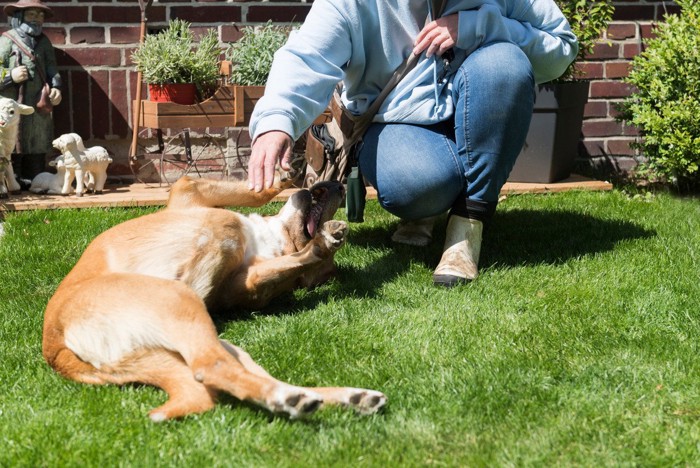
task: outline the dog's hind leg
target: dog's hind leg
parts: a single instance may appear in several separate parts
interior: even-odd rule
[[[359,388],[345,387],[304,387],[309,391],[320,394],[323,398],[323,406],[337,405],[351,408],[361,414],[366,415],[377,413],[385,406],[388,400],[383,393],[373,390]],[[225,340],[220,340],[225,348],[249,371],[257,375],[264,376],[272,378],[268,372],[253,360],[247,352]]]
[[[170,401],[150,413],[153,420],[160,420],[206,410],[212,406],[214,395],[219,391],[224,391],[239,399],[256,403],[271,411],[295,417],[311,413],[320,406],[322,399],[316,392],[286,384],[267,375],[259,375],[250,371],[221,345],[214,325],[202,300],[188,287],[180,282],[133,274],[109,274],[81,281],[71,286],[62,286],[47,307],[44,331],[44,356],[51,366],[65,376],[82,382],[123,384],[130,382],[139,382],[158,386],[170,393]]]

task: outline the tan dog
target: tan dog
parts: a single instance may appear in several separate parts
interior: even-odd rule
[[[167,209],[122,223],[101,234],[91,243],[48,303],[44,322],[43,353],[47,362],[64,377],[91,384],[119,384],[138,382],[157,386],[169,393],[169,401],[149,413],[152,420],[161,421],[213,408],[218,391],[226,392],[241,400],[253,402],[271,411],[295,417],[311,413],[324,403],[348,406],[366,415],[382,409],[388,399],[380,392],[346,387],[300,388],[274,379],[241,349],[220,339],[207,310],[237,307],[262,307],[279,294],[326,279],[332,267],[334,253],[344,243],[348,225],[331,219],[343,196],[343,185],[326,182],[294,194],[275,217],[245,216],[217,206],[261,206],[280,192],[288,183],[257,193],[248,190],[244,183],[182,178],[172,188]]]

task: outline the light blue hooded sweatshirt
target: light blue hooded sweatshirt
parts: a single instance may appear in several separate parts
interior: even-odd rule
[[[291,34],[286,44],[276,53],[263,98],[257,103],[250,122],[250,133],[253,138],[272,130],[281,130],[296,140],[326,108],[337,84],[343,82],[342,99],[347,108],[357,115],[363,113],[382,90],[393,72],[412,51],[415,39],[428,18],[432,18],[429,0],[315,0],[302,26]],[[459,13],[459,28],[454,59],[447,70],[441,57],[422,57],[417,65],[391,92],[374,118],[374,122],[392,122],[431,124],[446,120],[452,116],[454,107],[451,90],[451,76],[467,56],[479,47],[496,42],[510,42],[519,46],[531,61],[536,83],[542,83],[558,78],[577,55],[578,43],[567,21],[553,0],[448,0],[443,16]]]

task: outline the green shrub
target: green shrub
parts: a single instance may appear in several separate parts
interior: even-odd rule
[[[612,19],[614,11],[614,7],[611,0],[555,0],[562,12],[569,22],[573,32],[577,36],[579,44],[579,50],[576,58],[559,79],[559,81],[567,81],[577,78],[580,74],[575,67],[576,63],[583,61],[586,56],[591,54],[595,45],[598,41]]]
[[[135,65],[137,70],[141,72],[143,81],[152,84],[185,83],[196,83],[200,91],[214,87],[220,75],[219,62],[221,50],[215,29],[210,30],[197,42],[188,22],[177,19],[169,21],[169,27],[155,34],[147,35],[144,41],[133,53],[131,58]]]
[[[254,27],[245,27],[242,31],[242,36],[237,42],[229,44],[225,52],[226,59],[232,62],[232,73],[229,81],[234,84],[245,85],[265,85],[272,64],[274,53],[286,42],[288,35],[288,28],[275,26],[269,21],[265,25]]]
[[[700,2],[693,0],[678,0],[677,4],[682,8],[680,16],[666,15],[665,22],[658,25],[655,38],[648,41],[646,49],[632,61],[632,69],[626,82],[635,86],[637,91],[622,102],[621,109],[621,119],[637,126],[643,136],[639,146],[647,161],[640,166],[640,173],[650,179],[659,179],[675,183],[679,188],[700,186],[700,178],[698,170],[700,163]]]

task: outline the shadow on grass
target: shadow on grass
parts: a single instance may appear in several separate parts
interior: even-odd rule
[[[498,212],[485,235],[481,253],[481,267],[502,268],[520,266],[563,263],[570,259],[613,250],[620,242],[653,237],[657,234],[630,221],[604,219],[571,211],[514,210]],[[391,243],[390,238],[398,222],[376,227],[368,223],[351,225],[347,248],[354,248],[353,257],[362,256],[363,249],[377,259],[360,266],[340,265],[338,277],[329,283],[311,291],[296,295],[290,294],[278,298],[265,308],[264,314],[279,315],[292,314],[314,307],[332,298],[355,297],[376,297],[383,285],[408,272],[412,265],[419,264],[430,270],[434,269],[439,261],[445,236],[446,220],[435,225],[433,242],[428,247],[415,247]],[[250,311],[236,314],[240,318],[250,317]]]
[[[496,214],[485,238],[482,250],[482,265],[521,266],[531,264],[558,264],[574,258],[613,250],[618,243],[625,241],[654,237],[657,232],[642,227],[630,221],[622,220],[601,219],[590,215],[569,211],[514,210]]]

